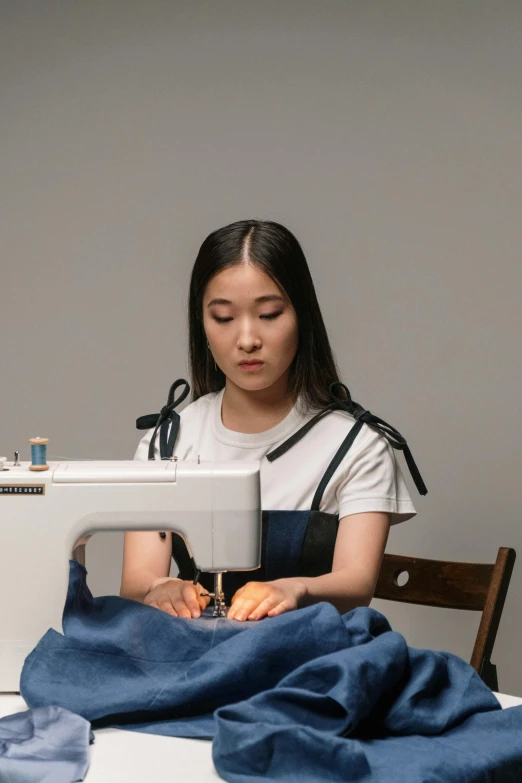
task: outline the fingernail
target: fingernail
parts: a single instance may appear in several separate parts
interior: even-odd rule
[[[200,616],[200,612],[195,611],[193,614],[193,618],[199,618]]]

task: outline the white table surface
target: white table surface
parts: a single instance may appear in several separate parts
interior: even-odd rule
[[[212,764],[211,741],[167,737],[163,736],[107,728],[95,731],[95,741],[90,747],[90,766],[85,779],[86,783],[141,783],[145,780],[150,783],[215,783],[221,779]],[[0,717],[27,709],[25,702],[19,694],[0,694]],[[494,693],[503,708],[522,705],[522,698],[509,695]]]

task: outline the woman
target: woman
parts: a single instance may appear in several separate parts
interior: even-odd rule
[[[306,260],[297,239],[283,226],[272,221],[242,220],[212,232],[202,244],[192,271],[189,298],[190,371],[193,400],[182,412],[174,453],[179,460],[261,460],[261,495],[264,519],[270,517],[272,550],[265,548],[261,573],[224,574],[225,595],[231,604],[227,617],[241,621],[256,620],[318,601],[329,601],[342,613],[371,602],[391,525],[412,518],[416,513],[389,440],[342,409],[318,415],[332,403],[330,386],[340,381]],[[209,601],[204,574],[196,585],[184,565],[176,578],[169,577],[172,556],[183,565],[183,542],[180,537],[148,532],[125,533],[121,595],[138,600],[178,617],[198,617]],[[308,525],[299,542],[286,546],[280,534],[284,527],[290,536],[308,516],[315,500],[314,530]],[[331,462],[355,424],[358,435],[338,466]],[[135,458],[147,459],[152,430],[140,441]],[[329,566],[314,570],[314,550]],[[296,433],[314,419],[313,427],[294,442]],[[329,562],[324,542],[329,535],[332,543]],[[290,448],[275,450],[290,438]],[[306,548],[308,565],[304,566],[301,554]]]

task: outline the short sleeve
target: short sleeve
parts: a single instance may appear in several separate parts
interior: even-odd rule
[[[148,452],[149,446],[154,430],[155,429],[149,429],[146,433],[140,440],[135,453],[134,458],[136,460],[141,460],[148,461]],[[159,450],[156,442],[155,447],[155,459],[157,459],[159,454]]]
[[[417,513],[412,501],[394,450],[386,438],[368,427],[364,427],[357,437],[364,436],[363,447],[355,441],[351,448],[359,445],[359,449],[354,451],[349,450],[340,466],[344,471],[336,488],[339,519],[347,515],[370,511],[390,512],[392,525],[411,519]]]

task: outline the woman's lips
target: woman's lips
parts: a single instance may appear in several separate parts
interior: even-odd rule
[[[244,363],[239,365],[241,369],[249,371],[255,371],[260,369],[264,366],[264,362],[257,362],[248,364]]]

